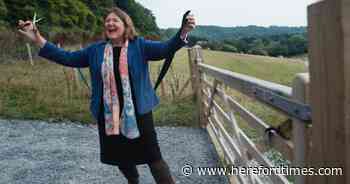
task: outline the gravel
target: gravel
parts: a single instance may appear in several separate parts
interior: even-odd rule
[[[96,128],[89,126],[71,122],[49,123],[41,121],[5,120],[0,120],[0,184],[96,184],[104,183],[109,184],[117,184],[128,183],[116,167],[100,163],[98,132]],[[219,163],[215,149],[209,138],[205,130],[197,128],[177,127],[156,127],[161,150],[164,158],[168,164],[177,183],[194,184],[218,184],[229,183],[227,178],[223,176],[199,176],[196,172],[196,167],[218,167]],[[137,165],[139,171],[141,184],[148,184],[155,183],[147,165]],[[191,164],[194,168],[194,173],[190,176],[184,176],[181,171],[186,164]]]

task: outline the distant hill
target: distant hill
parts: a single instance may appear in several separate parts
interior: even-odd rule
[[[197,26],[195,30],[190,34],[189,41],[189,46],[196,44],[200,44],[203,48],[207,48],[213,50],[260,55],[279,56],[284,56],[288,57],[307,53],[307,47],[308,49],[307,40],[306,27],[296,27],[274,26],[267,27],[255,26],[226,27],[214,26]],[[161,30],[161,36],[163,40],[165,40],[172,36],[178,29],[170,28]]]
[[[276,35],[289,34],[306,33],[306,27],[295,27],[277,26],[263,27],[259,26],[255,26],[250,26],[227,27],[213,26],[197,26],[195,30],[190,34],[193,36],[208,39],[206,40],[217,41],[237,39],[248,37],[262,37]],[[170,28],[161,30],[163,39],[168,38],[172,35],[178,30],[174,28]]]

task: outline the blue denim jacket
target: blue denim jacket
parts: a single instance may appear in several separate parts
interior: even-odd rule
[[[133,85],[134,89],[134,93],[136,100],[136,104],[139,114],[144,114],[150,111],[159,104],[159,98],[153,88],[151,82],[149,74],[149,68],[148,61],[160,60],[168,57],[170,54],[175,52],[185,45],[187,43],[180,38],[179,32],[173,37],[166,42],[146,40],[142,37],[137,37],[133,40],[129,40],[128,53],[128,67]],[[39,56],[55,62],[64,66],[81,68],[85,67],[89,67],[91,79],[92,92],[91,98],[90,109],[95,119],[98,118],[100,104],[103,87],[101,72],[101,66],[103,59],[104,50],[106,43],[105,41],[101,41],[92,44],[87,47],[77,51],[66,51],[57,47],[49,41],[39,50]]]

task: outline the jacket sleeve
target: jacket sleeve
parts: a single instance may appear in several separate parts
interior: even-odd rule
[[[177,51],[178,50],[186,44],[186,42],[180,38],[180,32],[177,33],[177,34],[167,41],[161,42],[163,41],[153,41],[144,39],[143,41],[143,45],[145,60],[147,61],[151,60],[155,61],[156,60],[160,60],[166,58]]]
[[[89,47],[85,48],[75,51],[66,51],[63,49],[58,47],[52,43],[47,41],[44,46],[39,50],[39,54],[38,55],[54,62],[65,66],[72,67],[80,68],[89,66],[89,57],[88,55],[89,51]]]

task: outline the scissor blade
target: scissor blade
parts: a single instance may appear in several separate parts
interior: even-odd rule
[[[43,18],[40,18],[36,20],[32,23],[37,23],[41,21]]]
[[[37,20],[36,19],[37,14],[36,16],[36,12],[34,12],[33,20],[32,21],[34,26]]]

